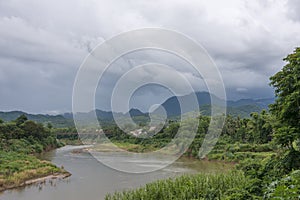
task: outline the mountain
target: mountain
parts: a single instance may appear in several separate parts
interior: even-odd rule
[[[62,115],[52,115],[34,114],[30,114],[20,111],[12,111],[8,112],[0,112],[0,119],[6,121],[10,121],[14,120],[20,116],[20,115],[25,114],[29,120],[32,120],[43,124],[50,123],[55,127],[67,127],[74,126],[73,117],[73,113],[66,113]],[[273,98],[267,98],[265,99],[242,99],[235,101],[227,101],[227,114],[234,116],[239,116],[243,118],[249,117],[251,112],[259,112],[264,109],[268,109],[268,105],[274,102],[276,100]],[[192,106],[193,94],[188,95],[180,96],[179,97],[173,96],[166,100],[162,105],[165,108],[168,118],[172,118],[178,116],[180,116],[181,112],[179,104],[179,101],[183,102],[183,114],[194,110],[194,107]],[[126,116],[130,115],[136,123],[144,123],[149,121],[149,113],[144,113],[137,109],[133,109],[129,110],[127,114],[119,113],[113,113],[110,111],[103,111],[97,109],[96,114],[99,121],[103,123],[109,123],[113,122],[113,115],[126,119]],[[195,93],[200,110],[203,115],[210,115],[211,109],[211,98],[209,92],[198,92]],[[86,113],[76,113],[77,117],[85,123],[88,123],[91,118],[94,117],[94,112],[90,112]],[[220,110],[224,104],[224,100],[221,99],[214,95],[212,97],[216,103],[215,108]]]
[[[219,107],[219,109],[224,105],[225,101],[221,99],[214,95],[211,95],[207,92],[196,92],[195,95],[191,94],[182,96],[175,96],[171,97],[165,101],[162,105],[166,111],[168,118],[172,118],[181,115],[180,105],[179,102],[183,102],[182,111],[184,113],[194,111],[193,100],[194,95],[196,96],[197,102],[200,108],[200,111],[205,115],[210,115],[211,107],[211,99],[212,97],[215,103],[214,107]],[[226,113],[236,117],[239,116],[244,118],[250,116],[250,113],[255,112],[259,112],[264,109],[268,110],[268,105],[274,102],[276,100],[273,98],[267,98],[265,99],[242,99],[235,101],[230,101],[232,100],[226,102],[227,106]],[[149,113],[144,113],[137,109],[132,108],[129,112],[125,114],[119,113],[114,113],[114,114],[121,118],[130,115],[134,121],[139,120],[149,120]],[[100,121],[113,121],[113,113],[108,111],[96,110],[97,116]]]
[[[226,113],[234,117],[248,118],[250,117],[250,113],[255,112],[259,112],[263,109],[262,108],[256,105],[252,104],[253,105],[243,105],[239,106],[231,107],[230,106],[226,108]],[[205,106],[200,106],[200,110],[203,115],[210,116],[211,114],[211,106],[209,105],[203,105]],[[217,107],[216,107],[216,109],[221,109]]]
[[[128,112],[130,116],[148,116],[148,113],[144,113],[142,112],[138,109],[132,108],[132,110],[131,108],[129,112]]]
[[[274,103],[275,99],[276,98],[266,98],[264,99],[242,99],[235,101],[227,101],[227,106],[231,107],[235,107],[249,105],[256,105],[261,108],[264,109],[268,109],[268,105],[272,103]]]
[[[227,107],[227,114],[230,114],[234,116],[249,117],[251,112],[259,112],[264,109],[268,109],[268,105],[274,102],[275,98],[269,98],[265,99],[243,99],[235,101],[226,101]],[[183,107],[183,113],[189,112],[195,110],[189,102],[192,102],[193,94],[186,95],[177,97],[175,96],[171,97],[165,101],[162,105],[165,109],[169,118],[172,117],[181,115],[179,100],[184,103]],[[204,114],[210,115],[210,111],[211,99],[213,97],[215,104],[214,106],[223,106],[225,102],[221,99],[214,95],[210,96],[209,92],[197,92],[195,93],[197,100],[200,107],[200,111]]]
[[[74,124],[72,119],[68,119],[63,116],[64,115],[60,115],[34,114],[30,114],[20,111],[12,111],[8,112],[0,112],[0,119],[1,119],[5,121],[10,121],[14,120],[23,114],[30,120],[37,121],[35,122],[46,124],[46,123],[50,123],[53,124],[54,127],[58,127],[73,126],[73,124]]]
[[[179,97],[175,96],[171,97],[165,101],[162,105],[165,109],[168,117],[178,116],[181,115],[181,108],[183,113],[185,113],[190,112],[195,110],[194,106],[194,95],[192,94],[188,94],[190,95],[180,96]],[[195,95],[197,99],[197,102],[200,107],[206,105],[210,105],[211,103],[210,94],[207,92],[196,92]],[[214,95],[211,96],[213,97],[218,106],[219,105],[223,105],[224,103],[225,102]],[[182,107],[180,107],[180,103],[179,102],[183,103]]]
[[[96,109],[95,113],[92,111],[85,113],[80,112],[75,114],[77,122],[81,123],[85,125],[89,125],[92,121],[93,124],[94,114],[96,113],[97,118],[101,125],[108,124],[112,124],[110,123],[114,122],[114,117],[117,117],[118,120],[124,120],[128,119],[128,116],[131,116],[136,123],[145,123],[149,121],[149,117],[148,113],[144,113],[137,109],[130,109],[129,112],[125,113],[118,112],[104,111]],[[66,113],[68,114],[64,114],[64,116],[69,117],[74,116],[70,113]]]

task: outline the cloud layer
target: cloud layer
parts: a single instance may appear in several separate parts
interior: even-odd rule
[[[272,90],[268,85],[268,77],[276,72],[284,65],[283,58],[300,44],[300,16],[298,10],[300,3],[296,0],[268,0],[264,1],[256,0],[242,1],[238,0],[222,1],[193,0],[188,2],[176,0],[138,1],[125,1],[117,0],[107,1],[85,0],[59,0],[47,1],[29,0],[23,1],[11,0],[9,1],[0,1],[0,110],[22,110],[35,113],[57,113],[71,110],[72,89],[77,70],[85,57],[97,44],[121,32],[144,27],[159,27],[176,30],[194,39],[206,49],[220,69],[230,99],[245,98],[260,98],[272,96]],[[159,91],[165,91],[156,88],[154,93],[146,87],[149,92],[138,92],[138,103],[144,99],[147,104],[143,109],[147,110],[148,104],[163,101],[167,95]],[[100,90],[99,98],[110,94],[111,80],[125,72],[116,65],[118,70],[108,78],[105,83],[108,90]],[[201,80],[187,71],[186,75],[196,83]],[[103,109],[109,109],[109,101],[100,105]]]

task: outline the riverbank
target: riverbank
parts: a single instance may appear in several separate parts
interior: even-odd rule
[[[172,164],[173,166],[182,167],[183,165],[192,169],[194,169],[195,174],[196,173],[200,171],[204,173],[216,173],[219,171],[225,172],[234,169],[237,163],[237,162],[230,161],[224,160],[211,160],[206,158],[202,159],[196,158],[198,157],[192,157],[184,154],[181,156]],[[102,158],[103,158],[107,156],[107,155],[114,156],[118,156],[122,155],[124,156],[128,156],[127,152],[124,147],[121,149],[120,146],[126,147],[125,146],[129,147],[138,146],[137,144],[119,143],[115,143],[113,144],[117,145],[120,149],[116,149],[114,145],[106,143],[103,144],[98,144],[87,146],[83,148],[79,148],[71,150],[72,155],[73,154],[90,153],[95,154],[93,155],[97,157],[101,152]],[[124,162],[127,162],[130,159],[135,159],[129,156],[128,159],[125,159]],[[135,160],[136,161],[132,161],[138,165],[140,163]],[[148,168],[150,164],[151,165],[152,164],[148,163]],[[142,154],[144,154],[140,152],[136,152]],[[123,162],[119,160],[121,163]],[[104,155],[107,154],[106,156]]]
[[[3,191],[14,189],[23,187],[35,184],[40,184],[53,179],[57,179],[61,180],[67,178],[71,176],[71,173],[67,172],[63,172],[65,173],[56,173],[45,176],[47,175],[45,175],[41,177],[27,180],[27,181],[17,184],[8,185],[6,186],[0,187],[0,192],[5,192]]]
[[[159,180],[145,185],[136,189],[131,190],[127,190],[106,195],[104,200],[117,200],[122,199],[126,200],[147,199],[159,199],[163,200],[176,199],[240,199],[249,199],[246,197],[252,197],[245,190],[249,181],[248,177],[245,177],[243,173],[239,171],[233,171],[231,172],[225,173],[207,174],[201,173],[194,175],[185,175],[175,178],[171,178],[163,180]]]
[[[40,183],[50,179],[64,179],[72,175],[62,167],[60,168],[47,161],[40,160],[34,156],[30,155],[22,154],[14,152],[6,152],[0,151],[0,192],[4,192],[3,191],[37,183]]]
[[[231,165],[227,165],[226,163],[205,161],[197,159],[193,159],[183,158],[176,161],[169,166],[160,170],[151,173],[139,174],[122,173],[108,167],[96,160],[91,154],[84,152],[80,153],[78,152],[79,148],[90,148],[87,146],[65,146],[52,152],[49,152],[41,155],[41,159],[50,161],[58,166],[64,166],[66,170],[71,172],[72,176],[66,179],[60,180],[46,181],[46,184],[38,184],[23,188],[5,191],[0,196],[0,200],[12,200],[16,199],[29,200],[49,200],[58,199],[71,200],[94,199],[104,199],[106,194],[118,191],[129,190],[138,188],[152,182],[159,180],[178,177],[185,174],[195,174],[199,173],[214,174],[217,172],[222,172],[229,171],[234,167]],[[121,153],[112,154],[109,152],[104,152],[103,154],[107,155],[107,158],[111,158],[111,162],[120,163],[121,165],[125,162],[130,162],[125,154]],[[159,157],[150,160],[142,157],[134,163],[139,166],[162,165],[164,164]],[[116,157],[111,157],[110,155],[114,155]]]
[[[213,162],[223,162],[227,163],[236,164],[243,160],[248,158],[257,159],[264,159],[276,154],[275,148],[268,144],[256,145],[243,144],[241,143],[227,144],[221,141],[216,144],[215,148],[204,158],[201,160],[205,160]],[[149,145],[135,144],[127,142],[117,141],[113,141],[113,144],[109,143],[94,144],[87,148],[80,149],[73,152],[73,153],[86,152],[127,152],[142,153],[153,152],[160,149],[150,144]],[[189,149],[180,157],[191,159],[198,159],[198,154],[191,154]],[[174,146],[169,147],[172,152],[179,148],[174,145]],[[165,151],[167,152],[167,148]]]

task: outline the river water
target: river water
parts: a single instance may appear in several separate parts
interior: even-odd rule
[[[63,167],[73,175],[66,179],[49,181],[43,185],[34,185],[12,190],[6,191],[0,195],[0,200],[99,200],[103,199],[107,193],[111,193],[115,191],[120,191],[128,189],[136,188],[150,182],[160,179],[178,176],[183,174],[187,174],[201,172],[211,172],[222,171],[230,169],[231,165],[222,163],[185,159],[180,159],[171,165],[163,169],[151,173],[139,174],[131,174],[117,171],[109,168],[99,162],[87,152],[74,153],[72,150],[83,147],[73,146],[67,146],[47,153],[42,156],[42,158],[50,161],[58,166],[65,166]],[[155,165],[159,164],[159,160],[152,161]],[[147,165],[152,164],[147,161]]]

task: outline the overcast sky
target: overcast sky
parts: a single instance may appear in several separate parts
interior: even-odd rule
[[[30,0],[0,0],[0,110],[21,110],[32,113],[48,113],[53,114],[71,111],[72,99],[72,88],[77,71],[83,60],[96,45],[113,36],[122,32],[145,27],[160,27],[175,30],[185,34],[199,42],[205,48],[216,63],[222,74],[229,99],[250,98],[267,98],[273,96],[273,90],[268,85],[270,76],[280,70],[284,64],[282,60],[287,54],[292,52],[296,46],[300,46],[300,0],[236,0],[220,1],[192,0],[188,1],[178,0],[159,0],[155,1],[141,0],[113,0],[109,1],[93,0],[54,0],[50,1]],[[138,102],[152,103],[157,101],[161,102],[170,94],[163,89],[144,87],[149,90],[137,92]],[[109,90],[105,91],[105,87],[100,92],[99,97],[109,95]],[[108,105],[104,103],[101,109],[108,109]],[[110,80],[108,72],[107,80]],[[143,103],[137,106],[143,107]],[[120,69],[120,74],[124,73]]]

